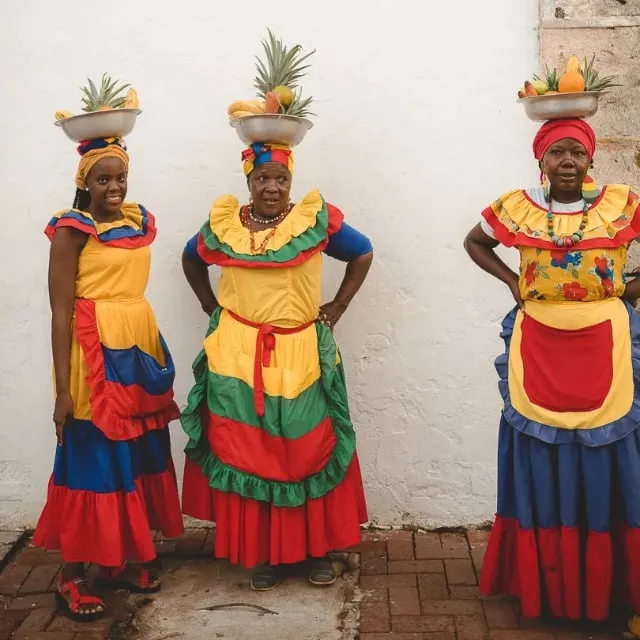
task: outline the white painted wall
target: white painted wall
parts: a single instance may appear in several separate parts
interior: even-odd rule
[[[252,95],[253,59],[268,25],[284,38],[318,50],[307,88],[316,98],[317,124],[298,151],[294,191],[299,196],[316,185],[347,214],[348,221],[371,236],[377,253],[369,281],[337,331],[347,365],[351,399],[372,519],[381,523],[415,523],[426,526],[476,523],[490,519],[494,508],[494,463],[499,404],[492,358],[500,351],[499,322],[511,303],[507,290],[472,267],[462,249],[462,239],[485,205],[504,190],[536,181],[536,168],[529,151],[533,128],[514,101],[516,89],[536,66],[536,0],[460,0],[453,2],[336,0],[285,2],[207,0],[112,0],[108,2],[23,0],[6,5],[0,25],[0,119],[3,131],[0,171],[3,224],[0,245],[2,287],[0,391],[0,527],[34,525],[44,499],[54,448],[46,275],[49,245],[41,231],[53,212],[72,203],[77,156],[73,146],[52,123],[56,109],[80,110],[79,84],[106,71],[136,86],[145,111],[128,142],[132,160],[129,194],[155,212],[159,225],[149,295],[177,363],[177,400],[183,404],[191,381],[190,365],[205,329],[205,321],[182,276],[179,259],[185,240],[200,227],[215,196],[230,191],[245,195],[239,155],[242,147],[225,120],[227,103]],[[341,266],[327,265],[327,299],[339,281]],[[175,456],[181,471],[184,438],[177,422],[174,427]]]

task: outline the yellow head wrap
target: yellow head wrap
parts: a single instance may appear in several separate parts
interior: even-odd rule
[[[109,138],[86,141],[81,143],[78,147],[78,151],[82,157],[79,164],[76,176],[76,185],[78,189],[84,189],[86,184],[87,175],[95,164],[103,158],[111,157],[115,157],[121,160],[127,171],[129,164],[129,157],[123,140],[119,138]]]
[[[279,163],[286,167],[292,175],[293,174],[294,160],[293,153],[290,147],[283,145],[264,143],[254,143],[242,152],[243,168],[244,173],[247,177],[257,167],[266,163]]]

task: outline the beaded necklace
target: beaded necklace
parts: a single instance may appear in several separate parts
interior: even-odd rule
[[[261,218],[253,213],[253,204],[242,206],[240,210],[240,219],[243,226],[249,230],[250,238],[250,246],[252,254],[263,254],[268,243],[276,232],[278,224],[283,221],[293,208],[293,203],[289,203],[283,212],[274,218]],[[274,224],[257,249],[255,245],[255,233],[251,227],[251,222],[259,224]]]
[[[591,205],[586,200],[584,204],[581,223],[577,231],[570,235],[562,236],[558,236],[555,234],[553,225],[554,215],[551,208],[551,203],[550,199],[547,203],[548,207],[547,219],[548,225],[548,233],[553,243],[560,248],[571,248],[578,244],[582,239],[584,235],[584,231],[588,222],[588,212]]]
[[[584,180],[582,188],[582,194],[584,202],[581,222],[578,230],[569,235],[559,236],[555,234],[553,225],[554,215],[552,208],[551,190],[549,183],[545,181],[544,186],[544,195],[548,210],[547,217],[547,229],[550,240],[554,243],[556,247],[569,249],[574,247],[583,239],[588,220],[589,211],[600,195],[600,190],[591,177],[587,175]]]

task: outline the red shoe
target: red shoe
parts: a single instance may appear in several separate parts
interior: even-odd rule
[[[62,577],[61,573],[57,582],[55,594],[59,608],[70,618],[76,621],[83,622],[87,622],[94,621],[104,616],[106,611],[106,607],[103,600],[95,596],[87,594],[80,594],[79,585],[86,585],[84,578],[81,577],[66,581]],[[93,605],[96,611],[83,613],[80,608],[88,605]]]

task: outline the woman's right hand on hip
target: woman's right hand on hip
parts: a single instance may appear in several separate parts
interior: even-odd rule
[[[519,309],[524,309],[524,304],[523,300],[521,296],[519,285],[519,280],[515,279],[514,281],[510,282],[508,286],[515,301]]]
[[[73,401],[71,395],[66,393],[56,395],[55,407],[53,415],[53,419],[55,426],[58,445],[61,445],[63,441],[63,431],[66,424],[73,416]]]

